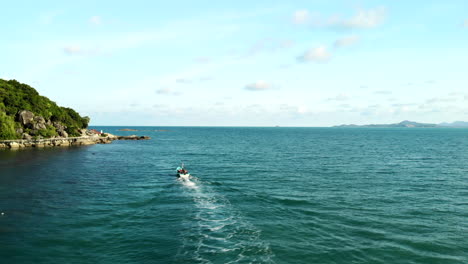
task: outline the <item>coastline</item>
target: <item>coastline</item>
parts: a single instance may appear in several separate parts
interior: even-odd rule
[[[81,146],[99,144],[108,144],[115,140],[148,140],[152,138],[145,136],[138,136],[134,135],[128,136],[118,136],[107,133],[106,132],[106,136],[97,135],[89,135],[78,137],[61,137],[42,139],[24,139],[4,140],[0,140],[0,149],[9,149],[32,148],[58,147]]]

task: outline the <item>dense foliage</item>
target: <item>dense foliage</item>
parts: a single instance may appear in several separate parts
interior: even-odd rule
[[[60,107],[56,103],[41,95],[33,88],[28,85],[20,83],[15,80],[11,80],[7,81],[0,79],[0,139],[15,139],[21,136],[16,133],[16,129],[21,128],[21,124],[16,122],[18,112],[22,110],[27,110],[32,112],[36,115],[42,116],[46,120],[53,122],[59,122],[68,128],[66,130],[70,136],[79,136],[79,129],[86,128],[90,120],[89,117],[81,117],[77,112],[70,108]],[[53,126],[48,125],[46,129],[40,131],[40,135],[44,137],[56,136],[56,132]]]

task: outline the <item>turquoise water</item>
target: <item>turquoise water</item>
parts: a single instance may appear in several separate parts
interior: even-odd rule
[[[150,135],[153,139],[149,141],[117,141],[108,145],[38,150],[0,151],[0,213],[0,263],[468,263],[468,129],[376,129],[290,128],[206,128],[200,127],[140,128],[146,130],[165,129],[169,131],[118,132],[116,127],[98,127],[112,133]],[[191,181],[178,181],[173,172],[182,160],[194,177]]]

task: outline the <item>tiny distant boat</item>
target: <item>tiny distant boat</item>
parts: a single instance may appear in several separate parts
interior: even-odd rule
[[[190,177],[190,173],[189,175],[188,169],[187,171],[184,167],[184,165],[182,162],[182,164],[179,168],[178,166],[176,170],[177,172],[177,176],[180,178],[187,179],[187,181]]]

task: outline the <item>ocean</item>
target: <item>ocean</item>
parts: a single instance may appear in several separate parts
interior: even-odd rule
[[[130,127],[141,131],[136,132],[118,131],[121,127],[93,127],[106,132],[122,135],[138,134],[153,137],[148,141],[116,141],[111,144],[80,147],[0,151],[0,263],[347,263],[468,263],[468,129],[431,128],[273,128],[233,127]],[[174,169],[183,162],[193,177],[190,181],[177,180]]]

